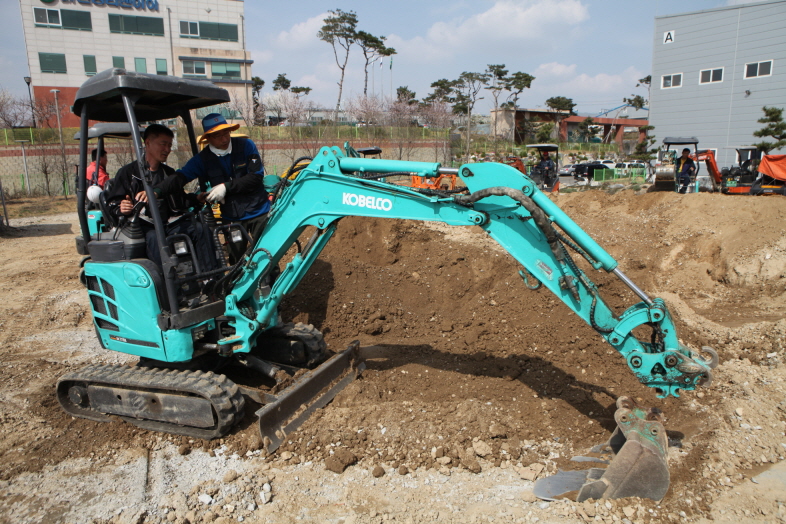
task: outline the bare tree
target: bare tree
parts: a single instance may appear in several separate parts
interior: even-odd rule
[[[249,133],[250,138],[254,141],[254,133],[257,128],[257,123],[263,121],[265,110],[264,103],[254,100],[250,101],[239,92],[235,91],[231,95],[230,107],[240,115],[244,122]],[[260,132],[260,139],[256,141],[262,162],[264,163],[265,159],[264,136]]]
[[[322,40],[328,43],[332,46],[336,63],[341,72],[340,79],[338,83],[339,89],[338,97],[333,121],[336,121],[340,107],[343,90],[344,78],[351,46],[355,43],[356,35],[356,28],[358,21],[356,13],[353,11],[345,12],[340,9],[329,11],[330,15],[324,19],[325,24],[316,35]],[[339,48],[341,48],[343,57],[339,58]]]
[[[432,131],[437,130],[444,130],[444,134],[434,139],[434,161],[439,162],[448,163],[452,157],[451,152],[449,133],[453,114],[449,103],[442,100],[433,100],[422,105],[419,112],[422,118]]]
[[[499,98],[502,91],[506,89],[506,84],[508,71],[503,64],[494,65],[489,63],[486,70],[490,83],[486,89],[491,93],[493,100],[493,109],[496,118],[492,119],[493,127],[491,130],[491,135],[492,139],[497,139],[497,125],[498,117],[497,112],[499,108]]]
[[[263,98],[261,103],[265,108],[267,112],[274,113],[272,119],[275,123],[277,125],[284,121],[287,116],[285,109],[286,108],[286,104],[284,100],[287,96],[288,91],[275,91],[272,93],[266,93]]]
[[[397,131],[391,138],[393,145],[394,157],[400,160],[409,159],[414,148],[416,136],[413,126],[417,121],[418,107],[416,101],[408,95],[415,95],[407,89],[402,90],[399,88],[399,96],[393,101],[386,104],[387,124]]]
[[[345,110],[353,119],[368,126],[378,125],[381,121],[384,110],[384,103],[380,98],[373,96],[358,95],[350,98],[346,105]]]
[[[38,166],[38,170],[42,175],[44,180],[42,188],[46,195],[51,197],[53,192],[52,183],[52,177],[63,164],[62,155],[59,162],[48,144],[39,133],[39,139],[34,146],[37,151],[36,157]],[[36,120],[39,124],[50,137],[55,137],[56,130],[53,133],[52,122],[58,109],[55,104],[53,99],[47,99],[43,98],[34,102],[33,109]]]
[[[0,126],[7,128],[11,128],[22,125],[25,120],[27,120],[30,108],[26,102],[14,96],[6,88],[0,88]]]
[[[490,75],[483,73],[467,72],[463,72],[458,79],[454,88],[456,95],[457,102],[454,107],[454,111],[458,111],[467,115],[466,138],[465,162],[469,161],[470,152],[472,121],[472,112],[477,101],[484,99],[478,95],[482,89],[489,82]]]

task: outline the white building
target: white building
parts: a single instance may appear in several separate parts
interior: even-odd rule
[[[762,106],[772,106],[782,108],[786,107],[786,0],[773,0],[765,2],[746,3],[687,13],[655,17],[650,113],[650,123],[659,142],[665,137],[698,137],[700,149],[715,149],[720,167],[735,164],[735,148],[764,140],[753,136],[753,132],[765,126],[757,120],[763,117]]]
[[[116,67],[146,73],[208,79],[229,90],[232,96],[248,103],[251,98],[251,60],[245,46],[244,1],[236,0],[19,0],[24,31],[26,51],[33,95],[36,100],[52,100],[56,88],[59,104],[71,106],[78,89],[85,80],[97,72]],[[79,125],[75,115],[67,115],[62,125],[68,127]],[[222,109],[226,117],[233,117],[227,108]]]

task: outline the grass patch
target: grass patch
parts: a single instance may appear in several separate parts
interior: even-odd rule
[[[76,211],[76,199],[73,195],[67,199],[61,197],[31,197],[6,200],[6,204],[8,213],[10,219],[66,213]]]

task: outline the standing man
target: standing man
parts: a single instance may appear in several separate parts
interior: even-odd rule
[[[681,157],[677,161],[677,175],[678,181],[681,185],[679,192],[681,194],[685,194],[691,181],[691,175],[697,170],[694,161],[689,157],[690,153],[689,148],[683,148]]]
[[[239,124],[229,125],[223,116],[217,113],[212,113],[203,118],[202,123],[204,132],[201,138],[209,144],[197,155],[187,162],[183,168],[177,172],[179,183],[183,185],[198,178],[202,192],[199,196],[200,200],[212,203],[220,202],[221,215],[224,220],[242,224],[254,243],[259,239],[266,220],[266,215],[270,208],[270,202],[264,186],[264,169],[257,147],[251,139],[231,136],[231,132],[239,128]],[[229,243],[229,247],[232,263],[236,263],[245,252],[247,245]]]

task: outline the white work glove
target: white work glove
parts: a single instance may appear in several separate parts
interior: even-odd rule
[[[226,187],[223,183],[218,185],[211,189],[206,198],[206,200],[212,203],[221,202],[223,204],[226,193]]]

